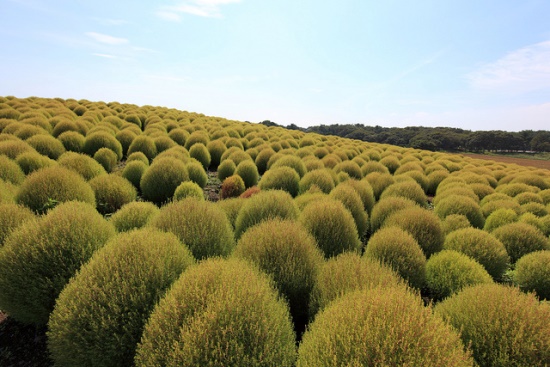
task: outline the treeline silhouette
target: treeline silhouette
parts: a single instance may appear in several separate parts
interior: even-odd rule
[[[477,152],[490,151],[513,152],[550,152],[550,131],[542,130],[525,130],[518,132],[510,132],[497,130],[487,131],[473,131],[456,128],[438,127],[407,127],[403,128],[375,126],[367,126],[360,124],[341,124],[312,126],[304,129],[292,123],[285,128],[309,132],[313,132],[324,135],[332,135],[365,141],[436,151],[472,151]],[[267,120],[260,123],[269,126],[282,126]]]

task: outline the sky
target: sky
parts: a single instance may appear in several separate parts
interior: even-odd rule
[[[419,126],[441,126],[477,130],[550,130],[550,0],[398,0],[299,0],[160,0],[156,1],[0,0],[0,96],[69,98],[170,107],[234,120],[256,122],[268,120],[284,125],[295,124],[301,127],[324,124],[358,124],[392,127]]]

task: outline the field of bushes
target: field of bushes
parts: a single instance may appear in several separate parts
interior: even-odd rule
[[[9,339],[2,324],[30,329],[36,339],[43,332],[41,357],[35,365],[86,366],[550,366],[550,170],[304,132],[230,120],[161,107],[58,99],[0,97],[0,341]],[[0,366],[33,365],[18,353],[13,341],[0,344]]]

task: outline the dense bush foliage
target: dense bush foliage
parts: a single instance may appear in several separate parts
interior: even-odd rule
[[[5,240],[13,230],[36,218],[34,214],[31,210],[26,207],[12,203],[0,203],[0,249],[3,245]]]
[[[98,162],[91,157],[87,155],[79,153],[71,152],[67,152],[61,156],[58,160],[59,165],[66,168],[76,172],[81,175],[84,179],[88,181],[96,177],[107,173],[104,167]]]
[[[136,200],[137,196],[137,191],[130,181],[121,176],[113,174],[101,175],[89,181],[89,185],[93,188],[95,194],[97,211],[103,214],[111,214],[117,211],[124,205]]]
[[[258,185],[261,190],[283,190],[287,192],[294,197],[298,195],[300,178],[299,174],[292,168],[285,166],[281,166],[276,168],[268,169],[262,177]]]
[[[478,365],[483,366],[545,366],[550,359],[550,325],[547,321],[550,317],[550,306],[540,303],[533,294],[522,294],[517,288],[494,284],[484,284],[466,288],[459,293],[447,299],[435,307],[435,312],[450,322],[456,329],[461,331],[461,337],[465,345],[470,345],[475,359]]]
[[[278,295],[274,285],[269,277],[245,261],[234,259],[230,260],[210,259],[185,271],[166,295],[155,308],[147,323],[136,354],[135,363],[136,367],[155,366],[200,366],[204,365],[221,366],[275,366],[290,367],[294,365],[296,357],[295,342],[287,304]]]
[[[510,258],[512,263],[515,263],[518,259],[531,252],[543,250],[550,250],[550,241],[543,233],[533,226],[526,223],[517,222],[504,225],[493,231],[492,233],[496,238],[502,242]]]
[[[125,232],[134,229],[138,229],[146,226],[151,219],[158,214],[159,208],[151,202],[138,202],[134,201],[124,205],[116,212],[111,216],[110,221],[118,232]]]
[[[175,158],[169,157],[164,157],[156,160],[147,168],[143,174],[140,181],[140,188],[143,195],[146,199],[155,203],[161,204],[172,198],[177,187],[184,181],[190,180],[185,164],[181,161]]]
[[[533,291],[542,299],[550,300],[550,251],[546,250],[542,251],[532,252],[520,258],[516,263],[514,275],[514,281],[519,285],[522,290],[530,292]]]
[[[56,366],[129,366],[133,364],[135,350],[149,315],[164,293],[186,268],[193,264],[194,260],[188,249],[173,235],[150,229],[146,229],[121,234],[112,239],[103,249],[99,250],[69,283],[61,293],[48,323],[48,347]]]

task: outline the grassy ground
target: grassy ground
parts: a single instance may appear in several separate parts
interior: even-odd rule
[[[523,154],[482,154],[468,153],[464,153],[460,155],[477,159],[491,160],[508,164],[515,164],[523,166],[529,166],[538,168],[549,169],[550,171],[550,153],[539,153],[535,155]]]

